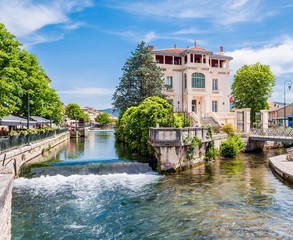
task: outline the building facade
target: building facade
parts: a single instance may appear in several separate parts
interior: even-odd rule
[[[270,105],[269,103],[269,122],[271,127],[276,126],[286,126],[293,127],[293,104],[289,104],[285,106],[282,104],[271,103]]]
[[[215,113],[212,115],[222,115],[218,113],[225,113],[230,112],[230,69],[229,64],[233,57],[224,56],[223,47],[220,47],[220,53],[216,54],[209,50],[197,46],[195,41],[193,48],[191,47],[184,49],[175,47],[167,49],[156,49],[152,46],[150,46],[151,53],[158,65],[165,69],[164,75],[165,81],[165,87],[164,92],[172,104],[174,112],[194,112],[199,118],[204,116],[208,113]]]

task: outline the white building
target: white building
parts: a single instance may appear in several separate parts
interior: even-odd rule
[[[193,47],[184,49],[175,47],[167,49],[156,49],[152,46],[150,46],[151,53],[159,66],[165,69],[164,75],[165,79],[165,93],[168,97],[173,105],[174,112],[183,112],[193,113],[195,119],[199,122],[202,117],[211,117],[217,122],[221,124],[234,121],[235,114],[230,113],[230,72],[229,63],[233,57],[225,56],[223,51],[223,47],[220,47],[220,53],[216,54],[209,50],[196,46],[196,41]]]

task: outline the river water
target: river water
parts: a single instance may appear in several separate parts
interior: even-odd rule
[[[63,145],[56,153],[53,160],[60,160],[53,166],[56,170],[52,176],[43,176],[31,178],[16,178],[13,192],[12,215],[12,239],[137,239],[273,239],[293,239],[293,191],[292,186],[282,183],[275,177],[267,166],[267,157],[280,154],[282,150],[277,150],[254,154],[242,154],[232,159],[220,159],[213,162],[185,172],[179,175],[160,176],[155,172],[135,167],[143,172],[132,171],[128,173],[115,173],[115,169],[129,166],[134,162],[126,159],[125,149],[121,153],[121,147],[115,146],[113,132],[97,132],[91,132],[87,139],[71,140]],[[62,167],[91,166],[98,168],[107,164],[112,164],[109,174],[68,174],[62,175]]]

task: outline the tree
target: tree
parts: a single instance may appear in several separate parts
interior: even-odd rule
[[[15,37],[6,30],[4,25],[0,23],[0,118],[13,113],[20,115],[27,115],[28,95],[30,96],[30,115],[36,115],[48,118],[52,118],[56,123],[60,123],[63,117],[62,103],[61,102],[58,95],[54,89],[49,86],[50,82],[44,70],[40,65],[36,56],[29,53],[25,50],[21,48],[22,44],[15,39]]]
[[[272,73],[269,66],[258,63],[252,65],[244,65],[239,69],[237,71],[234,77],[234,81],[232,85],[232,95],[234,98],[234,104],[236,108],[251,108],[251,121],[255,123],[255,113],[263,109],[268,109],[268,99],[271,95],[273,87],[275,84],[275,78]]]
[[[19,78],[20,80],[25,77],[23,73],[17,68],[17,64],[19,63],[18,54],[20,50],[21,43],[15,40],[15,36],[11,34],[6,30],[4,25],[0,23],[0,118],[9,114],[18,109],[18,105],[22,102],[19,98],[15,93],[19,85],[13,80]]]
[[[89,118],[87,114],[82,110],[78,104],[72,103],[70,104],[68,104],[65,110],[65,114],[71,119],[77,120],[80,119],[84,119],[85,122],[88,122],[89,120]]]
[[[164,127],[170,126],[172,119],[172,106],[165,100],[161,98],[157,97],[149,97],[142,102],[139,106],[135,106],[128,108],[119,118],[115,130],[116,130],[115,135],[117,140],[127,143],[130,148],[144,155],[152,155],[152,149],[148,143],[148,131],[150,127],[155,127],[157,123]]]
[[[108,113],[106,111],[105,113],[101,113],[98,115],[97,116],[95,119],[95,121],[99,123],[101,126],[101,128],[103,128],[112,122],[112,119],[110,118]]]
[[[151,96],[155,96],[164,97],[162,90],[164,82],[163,79],[163,74],[164,68],[158,67],[152,56],[150,55],[150,51],[143,41],[137,46],[137,47],[134,53],[132,51],[130,58],[127,59],[123,68],[123,74],[120,80],[119,86],[117,86],[112,99],[113,101],[114,109],[123,112],[130,106],[136,106],[140,104],[144,99]]]

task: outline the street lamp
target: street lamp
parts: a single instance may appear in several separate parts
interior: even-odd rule
[[[292,84],[293,84],[291,80],[286,80],[284,83],[284,125],[286,128],[286,82],[288,86],[289,91],[290,89],[291,91]]]
[[[29,118],[30,114],[30,96],[28,91],[27,93],[27,129],[29,129],[30,122]],[[30,145],[30,134],[28,134],[28,145]],[[21,97],[23,96],[23,92],[19,93],[19,96]]]

